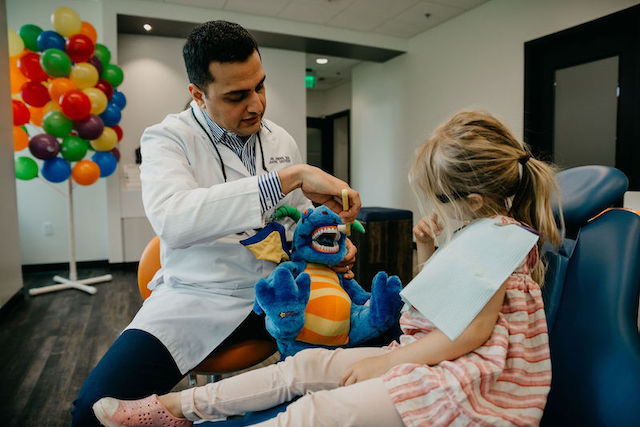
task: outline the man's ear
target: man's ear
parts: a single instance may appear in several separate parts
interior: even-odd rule
[[[206,106],[204,102],[204,97],[205,95],[200,88],[198,88],[195,84],[191,83],[188,86],[188,88],[189,92],[200,108],[206,110]]]
[[[466,198],[468,205],[473,212],[476,212],[482,208],[484,204],[484,200],[482,196],[482,195],[475,193],[470,193]]]

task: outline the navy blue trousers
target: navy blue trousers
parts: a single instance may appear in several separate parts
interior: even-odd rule
[[[139,399],[154,394],[167,394],[184,376],[180,372],[168,349],[154,336],[146,332],[134,329],[124,331],[109,349],[87,378],[73,404],[72,412],[72,426],[100,426],[93,413],[92,405],[102,397],[113,397],[121,399]],[[225,345],[251,338],[273,340],[266,330],[264,324],[264,317],[251,313],[221,345]]]
[[[90,374],[83,385],[77,398],[73,403],[72,414],[72,426],[101,426],[94,414],[92,408],[93,403],[103,397],[114,397],[122,399],[139,399],[155,393],[164,394],[170,391],[183,377],[166,347],[154,336],[141,330],[126,330],[120,335]]]

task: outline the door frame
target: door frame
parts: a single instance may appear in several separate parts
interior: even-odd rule
[[[640,190],[640,167],[633,167],[640,164],[640,4],[586,23],[552,34],[525,43],[524,139],[530,145],[535,157],[553,161],[554,94],[555,70],[578,65],[614,56],[619,56],[619,71],[618,82],[619,90],[616,132],[615,163],[617,168],[621,170],[628,176],[630,183],[629,190]]]
[[[346,116],[347,118],[347,126],[348,130],[347,135],[348,153],[349,159],[347,169],[348,183],[350,186],[351,170],[351,129],[350,110],[345,110],[320,118],[314,117],[306,117],[307,127],[321,129],[322,135],[322,153],[321,158],[322,168],[326,173],[334,174],[334,120]]]

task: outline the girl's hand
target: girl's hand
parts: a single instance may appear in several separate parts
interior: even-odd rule
[[[442,231],[443,225],[435,212],[434,212],[429,215],[422,218],[414,228],[413,230],[417,243],[434,244],[435,239]]]
[[[387,354],[379,356],[366,358],[359,361],[347,368],[342,376],[341,385],[345,386],[364,381],[368,379],[379,377],[388,371],[391,367],[390,359]]]
[[[356,259],[357,248],[352,243],[348,237],[345,241],[346,244],[347,252],[343,260],[339,263],[335,265],[329,267],[338,273],[343,273],[343,278],[347,280],[353,279],[355,275],[351,269],[355,263]]]

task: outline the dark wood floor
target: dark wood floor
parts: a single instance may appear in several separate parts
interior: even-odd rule
[[[103,268],[85,269],[78,272],[80,278],[96,276],[109,273],[113,274],[113,281],[95,285],[99,290],[94,296],[73,289],[32,297],[11,304],[0,312],[0,407],[4,426],[69,426],[71,417],[69,412],[72,402],[89,373],[134,315],[142,303],[137,288],[135,270],[126,267],[116,270]],[[68,275],[68,271],[52,271],[44,273],[26,273],[24,279],[26,289],[53,283],[53,274]]]

